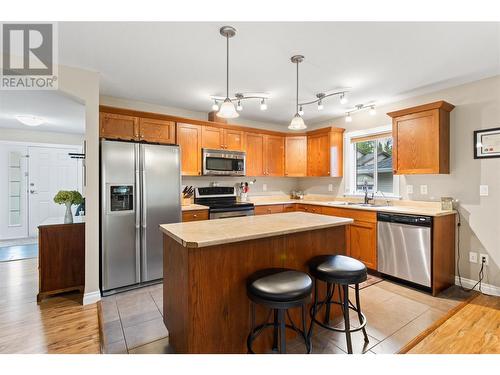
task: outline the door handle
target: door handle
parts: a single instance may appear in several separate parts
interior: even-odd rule
[[[30,190],[30,194],[37,194],[39,193],[35,190]]]

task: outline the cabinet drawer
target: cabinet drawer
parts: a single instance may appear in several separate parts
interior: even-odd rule
[[[377,214],[375,211],[371,211],[355,209],[351,209],[332,207],[323,207],[323,213],[327,215],[334,216],[342,217],[351,218],[355,220],[373,223],[376,223],[377,219],[376,220]]]
[[[285,210],[282,204],[278,204],[276,205],[269,205],[259,206],[255,206],[255,215],[261,215],[268,214],[281,213]]]
[[[323,213],[323,208],[322,206],[303,204],[298,204],[297,206],[297,210],[300,211],[312,213],[321,214]]]
[[[293,212],[297,211],[297,205],[293,203],[294,204],[284,204],[283,207],[283,211],[286,212]]]
[[[208,220],[209,216],[208,210],[192,210],[190,211],[186,211],[182,212],[182,221],[184,222],[193,221]]]

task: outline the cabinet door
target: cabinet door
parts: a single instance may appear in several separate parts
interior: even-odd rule
[[[229,129],[224,129],[224,149],[230,150],[241,151],[243,148],[243,132],[241,131]]]
[[[293,212],[297,211],[297,207],[295,203],[294,205],[293,203],[291,204],[287,204],[283,205],[283,211],[286,212]]]
[[[297,211],[307,212],[311,213],[322,214],[323,212],[323,210],[321,206],[305,204],[298,204],[297,207]]]
[[[245,133],[246,164],[246,176],[264,176],[264,135],[257,133]]]
[[[341,131],[331,131],[330,136],[330,177],[343,177],[343,142],[344,144],[343,135],[343,130]]]
[[[330,176],[330,133],[308,136],[307,141],[307,176]]]
[[[294,137],[286,137],[285,142],[285,176],[294,177],[302,177],[307,175],[307,136],[296,136]]]
[[[177,143],[180,147],[182,156],[182,167],[181,165],[182,175],[201,175],[201,147],[202,131],[201,126],[192,124],[178,123],[177,126]]]
[[[139,127],[139,137],[141,141],[156,143],[167,144],[175,144],[175,123],[171,121],[144,118],[140,118]]]
[[[354,220],[354,223],[349,226],[350,237],[349,246],[349,255],[354,258],[359,260],[365,264],[367,268],[375,270],[377,269],[377,234],[376,232],[378,224],[374,223]]]
[[[202,148],[219,149],[223,149],[223,136],[224,136],[222,128],[213,127],[209,126],[202,126]]]
[[[183,211],[182,214],[182,220],[183,222],[196,221],[207,220],[209,219],[209,215],[208,210],[192,210],[188,211]]]
[[[131,116],[116,114],[104,113],[100,113],[100,137],[109,139],[132,140],[139,140],[139,118]]]
[[[265,138],[265,151],[264,156],[265,168],[265,172],[264,170],[266,176],[284,176],[284,164],[285,160],[284,155],[284,137],[280,136],[266,135]]]
[[[395,118],[393,120],[394,147],[397,150],[394,152],[395,160],[394,173],[401,174],[415,174],[440,173],[439,162],[440,148],[439,135],[438,110],[427,111]]]

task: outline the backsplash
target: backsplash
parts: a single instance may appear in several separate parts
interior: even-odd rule
[[[296,188],[303,191],[306,195],[309,194],[320,194],[331,195],[335,197],[343,195],[343,178],[321,177],[311,177],[307,178],[298,178]],[[332,185],[331,188],[332,191],[329,191],[329,185]]]

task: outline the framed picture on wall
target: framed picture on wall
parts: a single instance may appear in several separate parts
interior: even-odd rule
[[[496,158],[500,157],[500,128],[492,128],[488,129],[483,129],[474,131],[474,159],[491,158]]]

